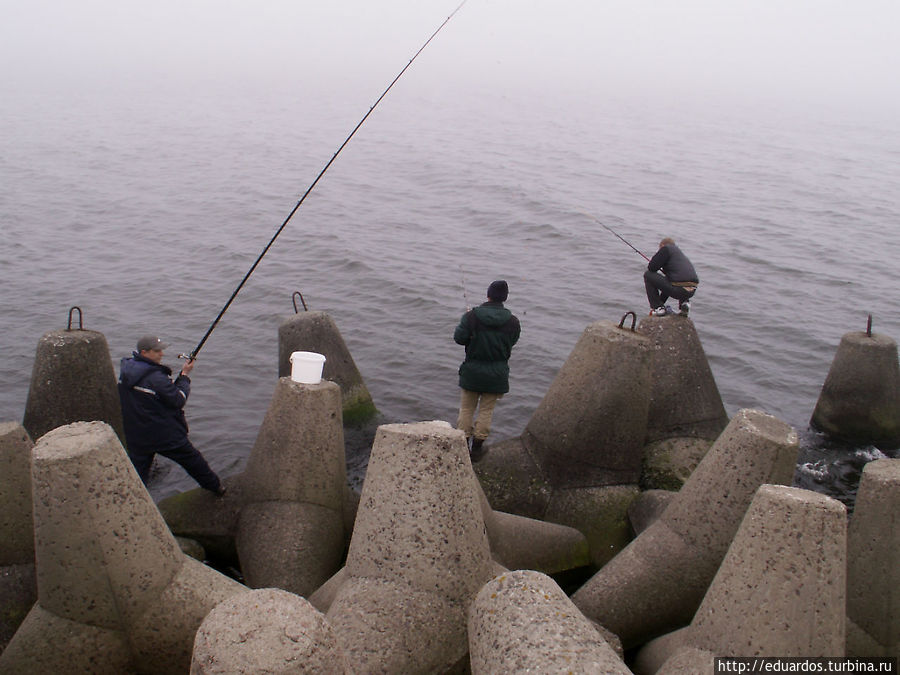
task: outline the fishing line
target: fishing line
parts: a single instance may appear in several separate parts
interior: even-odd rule
[[[638,249],[611,228],[594,216],[584,211],[579,211],[585,216],[595,221],[623,242],[649,262],[651,260]]]
[[[338,156],[374,110],[395,84],[421,53],[456,13],[460,10],[467,0],[463,0],[422,45],[409,61],[390,83],[353,129],[309,186],[256,259],[210,326],[206,333],[191,353],[185,356],[190,360],[194,360],[217,325],[236,297],[280,234],[285,228],[304,201]]]

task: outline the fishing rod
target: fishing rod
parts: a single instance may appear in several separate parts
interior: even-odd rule
[[[470,311],[471,307],[469,302],[466,288],[465,275],[463,270],[463,266],[460,264],[459,268],[461,277],[464,300],[465,304],[466,312]]]
[[[298,210],[308,196],[344,148],[391,89],[427,46],[462,7],[468,0],[463,0],[429,37],[390,83],[356,125],[306,190],[251,266],[230,297],[218,314],[203,337],[191,353],[184,355],[188,360],[193,361],[221,319],[263,258]]]
[[[581,211],[582,214],[598,223],[599,224],[623,242],[649,262],[651,260],[647,256],[635,247],[611,228],[594,216],[584,211]]]

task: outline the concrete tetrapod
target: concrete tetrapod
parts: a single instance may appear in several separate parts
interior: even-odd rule
[[[475,468],[492,507],[498,511],[548,521],[579,529],[588,538],[593,562],[600,566],[631,539],[625,514],[629,504],[637,495],[650,394],[651,343],[647,338],[609,321],[598,321],[587,326],[520,437],[495,444]]]
[[[33,444],[24,428],[16,422],[0,422],[0,606],[3,610],[0,614],[0,652],[4,648],[37,599],[34,558],[34,544],[31,487],[31,452]]]
[[[125,672],[156,673],[186,672],[189,667],[194,633],[207,613],[222,600],[247,588],[183,554],[137,475],[111,427],[101,422],[79,422],[55,429],[39,439],[33,450],[32,481],[38,601],[0,657],[0,673],[68,672],[120,673]]]
[[[692,618],[717,570],[757,488],[764,483],[789,483],[793,475],[798,453],[797,433],[785,423],[760,411],[744,409],[736,414],[686,483],[659,518],[655,521],[573,595],[573,601],[588,616],[619,636],[626,649],[688,624]]]
[[[219,604],[207,615],[196,634],[190,672],[194,675],[228,675],[266,673],[270,675],[311,673],[351,673],[331,627],[322,614],[303,598],[280,589],[260,589],[236,595]]]
[[[662,659],[668,649],[673,657],[685,646],[725,657],[777,656],[782,657],[844,657],[847,530],[845,506],[835,499],[804,489],[763,484],[757,491],[725,558],[689,627],[651,643],[638,655],[637,663],[645,662],[643,651],[655,652],[654,659]],[[657,671],[645,665],[635,671],[645,673]],[[665,642],[665,650],[653,649],[657,642]],[[659,672],[678,672],[664,664]]]
[[[881,459],[865,464],[849,528],[847,612],[848,616],[847,655],[866,657],[891,656],[900,658],[900,459]]]
[[[290,376],[292,371],[290,356],[295,351],[310,351],[322,354],[326,357],[322,377],[338,384],[341,390],[344,423],[355,424],[371,419],[377,412],[370,394],[350,352],[334,321],[327,313],[321,311],[300,312],[283,320],[278,329],[279,355],[278,362],[278,377]]]
[[[679,437],[715,439],[728,423],[728,418],[705,354],[692,321],[681,317],[649,317],[641,320],[637,332],[648,337],[653,344],[652,379],[647,430],[647,442]]]
[[[641,452],[647,425],[647,412],[650,400],[650,364],[652,356],[650,341],[634,332],[607,321],[597,321],[586,328],[529,421],[522,437],[524,445],[537,462],[545,478],[555,488],[594,487],[609,485],[637,484],[641,470]]]
[[[627,674],[631,672],[590,621],[582,615],[556,583],[549,577],[536,571],[514,571],[503,573],[486,583],[473,601],[469,612],[468,631],[472,673],[513,674],[526,672],[545,673],[586,673]]]
[[[492,560],[477,490],[463,432],[452,428],[445,422],[382,425],[376,433],[343,578],[326,615],[355,673],[415,673],[444,672],[464,661],[467,653],[466,615],[469,604],[483,584],[494,575],[498,567]]]
[[[851,332],[843,336],[820,394],[810,422],[812,426],[830,436],[857,445],[871,444],[883,449],[892,449],[900,446],[900,370],[896,342],[887,336],[862,332]]]
[[[779,485],[763,485],[758,490],[734,540],[689,629],[692,646],[721,655],[738,656],[761,656],[765,655],[838,657],[844,656],[847,534],[847,508],[836,499],[812,491]]]
[[[590,564],[590,551],[585,537],[578,529],[492,510],[479,484],[477,485],[486,529],[492,554],[497,563],[508,569],[528,569],[550,574],[566,571]]]
[[[653,345],[651,388],[646,439],[647,444],[643,451],[643,468],[641,484],[644,489],[659,489],[678,490],[710,448],[712,442],[727,425],[728,418],[704,351],[692,320],[677,316],[651,317],[642,320],[637,331],[649,338]]]
[[[261,426],[245,470],[241,477],[243,502],[236,530],[236,546],[246,583],[252,587],[276,587],[307,597],[340,567],[345,547],[343,504],[346,476],[340,389],[335,382],[322,381],[318,384],[302,384],[284,377],[279,379],[269,408]]]
[[[588,565],[591,560],[586,539],[582,533],[573,528],[496,511],[492,510],[480,486],[476,484],[479,494],[483,517],[492,555],[496,563],[506,569],[528,569],[551,574],[570,570]],[[310,602],[321,611],[327,612],[337,591],[346,579],[346,566],[308,597]]]
[[[254,587],[276,587],[304,596],[308,595],[339,569],[351,525],[348,521],[346,470],[341,413],[340,389],[336,383],[302,384],[287,378],[279,378],[244,473],[224,479],[228,492],[223,499],[210,500],[201,488],[162,500],[159,508],[171,530],[177,535],[198,541],[214,556],[240,565],[247,584]]]
[[[47,333],[38,342],[23,421],[23,425],[33,440],[56,427],[79,421],[102,421],[110,424],[123,444],[125,439],[116,378],[107,342],[102,333],[86,330],[61,330]]]

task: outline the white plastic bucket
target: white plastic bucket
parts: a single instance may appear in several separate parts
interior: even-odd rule
[[[321,380],[323,368],[326,357],[320,353],[301,351],[296,351],[291,354],[290,359],[292,366],[291,377],[293,381],[301,383],[312,384],[318,384]]]

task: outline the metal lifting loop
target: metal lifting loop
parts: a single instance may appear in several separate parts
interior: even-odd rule
[[[302,305],[305,311],[309,311],[307,305],[304,300],[302,295],[299,291],[295,291],[292,296],[292,300],[295,312],[295,313],[299,313],[296,300],[299,295],[299,297]]]
[[[74,306],[70,308],[68,315],[68,325],[66,330],[69,331],[73,330],[72,327],[73,313],[76,309],[78,312],[78,317],[79,325],[78,330],[83,330],[83,314],[81,308],[77,306]]]
[[[866,333],[867,337],[872,337],[872,316],[870,313],[868,316]]]
[[[623,316],[618,326],[621,330],[623,328],[625,320],[630,314],[632,318],[631,328],[631,332],[635,332],[636,315],[634,311],[627,311]]]

